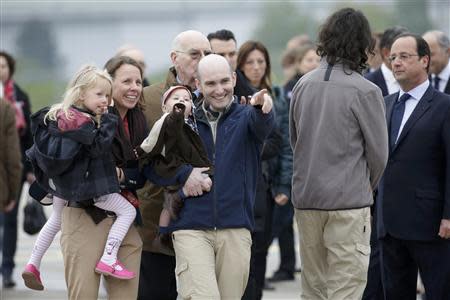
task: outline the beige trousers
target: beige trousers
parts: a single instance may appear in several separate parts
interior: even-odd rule
[[[361,299],[366,285],[370,251],[370,208],[334,211],[304,210],[296,209],[295,216],[299,230],[300,254],[302,267],[301,278],[301,299],[310,300],[328,299],[332,300],[349,299],[354,300]]]
[[[250,257],[250,251],[252,242],[250,232],[246,229],[241,228],[237,229],[205,230],[182,230],[176,231],[172,234],[176,260],[177,291],[182,299],[211,299],[232,300],[241,299],[246,287],[249,275]]]
[[[62,217],[61,240],[61,248],[63,255],[65,270],[65,278],[68,290],[68,298],[76,300],[90,300],[98,299],[98,294],[100,282],[100,275],[94,272],[95,266],[103,253],[109,231],[114,219],[109,217],[96,225],[88,214],[82,208],[64,207]],[[132,225],[121,244],[118,254],[118,259],[124,264],[126,268],[138,274],[134,279],[128,280],[120,280],[109,276],[105,277],[108,299],[126,300],[131,299],[135,300],[137,298],[139,278],[140,262],[142,246],[142,241],[134,225]]]

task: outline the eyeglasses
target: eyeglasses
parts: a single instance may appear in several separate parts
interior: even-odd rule
[[[401,61],[403,62],[410,59],[411,57],[416,56],[420,56],[417,54],[401,53],[398,55],[392,55],[388,57],[388,59],[390,63],[394,62],[397,58]]]
[[[196,60],[202,58],[200,57],[206,56],[212,53],[210,50],[205,50],[203,51],[195,49],[192,49],[188,51],[181,51],[177,50],[174,52],[184,53],[189,55],[192,60]]]

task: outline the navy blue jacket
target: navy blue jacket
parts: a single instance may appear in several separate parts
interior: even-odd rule
[[[200,137],[207,151],[209,159],[214,166],[214,175],[212,179],[212,190],[198,197],[189,197],[184,200],[184,205],[177,220],[170,223],[169,230],[173,231],[183,229],[210,229],[243,228],[253,230],[254,224],[253,210],[257,180],[260,169],[260,158],[263,142],[274,126],[274,113],[263,114],[260,108],[239,104],[234,100],[229,107],[219,119],[217,127],[216,142],[214,143],[211,129],[206,116],[204,109],[200,108],[196,111],[197,124]],[[191,166],[187,165],[183,168],[189,173]],[[177,178],[186,178],[186,176],[177,176]]]
[[[100,196],[120,191],[114,162],[111,153],[111,146],[117,127],[118,117],[112,114],[106,114],[102,115],[99,129],[96,123],[88,123],[75,130],[60,131],[56,122],[47,120],[47,124],[44,123],[44,117],[49,108],[43,108],[32,116],[32,130],[34,137],[34,145],[27,151],[27,155],[31,162],[38,182],[47,192],[66,200],[75,201],[84,201]]]
[[[438,235],[441,219],[450,219],[450,96],[437,91],[430,85],[410,116],[403,129],[394,148],[390,150],[388,163],[378,189],[377,207],[378,215],[378,237],[383,238],[387,233],[399,239],[422,241],[427,241],[439,239]],[[389,127],[394,103],[400,94],[396,93],[385,97],[387,118]]]
[[[382,73],[381,68],[380,68],[372,72],[367,73],[364,77],[368,80],[372,82],[380,88],[382,93],[382,96],[386,96],[389,94],[385,79]]]

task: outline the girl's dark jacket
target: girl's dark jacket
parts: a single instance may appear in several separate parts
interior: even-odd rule
[[[116,131],[118,120],[116,115],[108,113],[101,116],[99,129],[95,120],[84,125],[77,129],[62,132],[58,127],[56,122],[48,120],[44,124],[44,117],[50,108],[45,108],[32,115],[32,131],[34,138],[34,144],[26,153],[33,167],[37,181],[47,192],[66,200],[79,202],[89,200],[95,197],[112,193],[116,193],[120,191],[114,163],[111,153],[111,147]]]

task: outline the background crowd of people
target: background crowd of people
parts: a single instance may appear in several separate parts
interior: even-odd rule
[[[40,262],[56,233],[61,230],[61,246],[69,299],[97,299],[103,273],[108,298],[117,299],[262,299],[264,289],[276,289],[277,282],[294,280],[300,271],[301,299],[416,299],[417,288],[424,288],[426,299],[448,299],[450,295],[450,64],[450,40],[444,32],[431,30],[419,35],[399,25],[374,34],[365,16],[358,10],[346,8],[331,14],[321,27],[318,38],[301,34],[288,41],[281,60],[284,77],[282,85],[272,83],[273,62],[266,45],[251,39],[239,45],[232,31],[222,29],[206,34],[193,30],[183,31],[174,37],[168,57],[171,65],[163,82],[149,83],[144,76],[146,65],[142,51],[130,45],[124,45],[104,66],[105,71],[95,67],[83,67],[71,81],[61,103],[50,109],[52,117],[47,117],[48,109],[37,108],[33,116],[28,95],[14,82],[15,60],[8,52],[0,51],[1,100],[0,105],[0,176],[2,271],[4,288],[13,288],[20,193],[25,182],[53,196],[54,212],[41,232],[22,275],[28,288],[45,290],[45,274],[39,274]],[[187,129],[175,136],[170,126],[164,130],[166,137],[152,138],[152,132],[177,107],[188,110],[183,124]],[[266,278],[267,251],[276,238],[280,251],[280,265],[271,277]],[[173,159],[170,155],[173,143],[186,140],[185,133],[195,137],[193,146]],[[62,171],[42,172],[63,159],[69,168]],[[192,160],[194,150],[207,156],[205,165],[196,165]],[[157,140],[163,145],[149,159],[143,149],[157,147]],[[168,209],[170,221],[160,222],[162,209]],[[300,257],[296,257],[295,238],[300,243]],[[92,70],[102,75],[85,80]],[[294,219],[299,231],[295,237]]]

